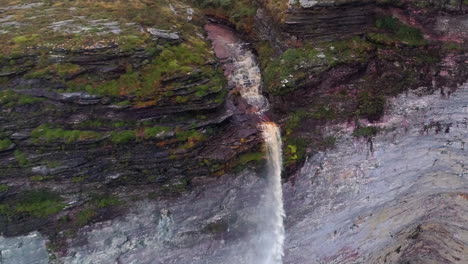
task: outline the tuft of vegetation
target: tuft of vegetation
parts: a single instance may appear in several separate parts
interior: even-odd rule
[[[0,184],[0,192],[4,192],[8,191],[9,187],[8,185],[4,184]]]
[[[156,126],[152,127],[148,127],[144,129],[144,137],[145,139],[156,138],[166,132],[170,131],[170,128],[165,126]]]
[[[61,211],[65,206],[62,199],[59,195],[55,193],[45,189],[37,190],[28,191],[21,195],[21,199],[14,208],[17,213],[25,213],[32,216],[40,218],[44,218],[57,213]]]
[[[186,149],[188,149],[194,147],[197,143],[202,141],[206,139],[205,135],[196,130],[185,130],[183,131],[179,131],[176,133],[176,137],[179,142],[185,142],[184,146],[182,146]]]
[[[78,141],[91,140],[102,138],[102,134],[97,132],[92,131],[72,130],[65,130],[61,128],[56,128],[49,126],[51,125],[43,124],[38,127],[32,131],[31,136],[33,141],[37,143],[47,142],[62,141],[66,143],[73,143]]]
[[[114,132],[111,134],[111,141],[115,144],[125,144],[136,140],[136,135],[135,131],[127,130],[124,131]]]
[[[23,167],[27,165],[29,164],[27,163],[29,163],[25,154],[19,150],[15,150],[14,155],[19,165]]]
[[[0,139],[0,151],[4,150],[9,148],[13,143],[9,138],[4,138],[6,139]]]
[[[257,5],[255,1],[247,0],[193,0],[197,5],[204,9],[206,13],[223,17],[228,18],[229,21],[234,24],[237,30],[241,30],[245,32],[252,32],[253,27],[254,23],[254,19],[257,9]]]
[[[239,162],[241,165],[245,165],[252,162],[257,163],[263,160],[264,158],[265,153],[261,152],[248,152],[250,153],[246,153],[239,156]]]
[[[301,48],[292,48],[287,50],[277,58],[270,62],[263,62],[267,65],[264,69],[264,78],[266,90],[275,95],[285,95],[295,90],[317,74],[321,73],[332,67],[342,64],[348,63],[365,62],[374,48],[374,45],[359,37],[354,37],[349,39],[326,43],[318,44],[314,47],[308,46]],[[259,49],[259,52],[271,52],[271,51]],[[263,58],[262,62],[269,59]],[[260,55],[261,58],[268,55]]]
[[[357,112],[358,116],[367,118],[370,122],[376,121],[384,114],[384,110],[386,101],[385,97],[381,95],[365,90],[358,93],[358,108]]]
[[[90,208],[80,211],[77,215],[75,221],[78,226],[84,226],[91,222],[91,221],[97,214],[95,210]]]
[[[123,201],[122,201],[117,197],[113,195],[109,194],[105,194],[107,195],[95,195],[92,199],[91,203],[99,208],[105,208],[119,205],[123,204]]]
[[[391,44],[397,42],[401,42],[406,44],[410,46],[422,46],[427,44],[427,42],[424,38],[422,32],[418,29],[409,26],[403,23],[396,18],[390,16],[387,16],[377,19],[376,24],[376,28],[387,31],[390,34],[384,34],[374,33],[369,35],[372,40],[381,43],[387,44]]]
[[[0,107],[10,108],[13,107],[25,105],[28,105],[44,101],[44,99],[21,94],[11,90],[3,90],[5,91],[0,91]]]
[[[361,127],[356,128],[354,132],[353,131],[353,136],[358,137],[369,138],[373,137],[378,134],[379,129],[378,128],[373,126],[363,127],[359,126]]]
[[[283,149],[283,154],[285,162],[285,166],[289,167],[293,167],[305,160],[306,156],[306,150],[308,143],[306,139],[298,137],[291,137],[286,139],[285,145]]]

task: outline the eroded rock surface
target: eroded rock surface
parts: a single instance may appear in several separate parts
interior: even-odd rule
[[[392,109],[379,126],[386,130],[372,142],[374,151],[369,150],[369,142],[356,140],[345,135],[335,149],[319,154],[309,160],[293,182],[285,183],[286,232],[287,236],[284,263],[402,263],[461,263],[466,262],[468,238],[464,225],[468,217],[467,213],[468,172],[465,166],[468,119],[468,89],[466,85],[449,98],[442,98],[437,94],[420,97],[416,95],[401,96],[392,102]],[[249,248],[249,231],[255,230],[255,209],[264,181],[252,172],[236,175],[226,175],[183,197],[171,201],[145,202],[131,214],[123,218],[92,226],[81,231],[65,259],[67,263],[92,263],[93,259],[100,258],[105,264],[118,260],[131,263],[248,263],[250,253],[255,255],[255,249]]]

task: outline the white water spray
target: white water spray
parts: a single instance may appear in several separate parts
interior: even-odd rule
[[[268,176],[267,181],[267,187],[261,204],[263,213],[264,221],[261,225],[261,245],[265,250],[264,254],[260,263],[267,264],[282,264],[283,246],[285,236],[285,232],[283,222],[285,215],[283,204],[283,197],[281,181],[282,159],[282,145],[280,131],[277,125],[272,122],[261,123],[261,127],[266,146],[267,158],[267,170]]]

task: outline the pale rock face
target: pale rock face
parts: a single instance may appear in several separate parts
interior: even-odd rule
[[[10,238],[0,237],[0,264],[45,264],[49,263],[49,256],[45,246],[46,242],[45,238],[40,234],[35,232],[25,236]]]

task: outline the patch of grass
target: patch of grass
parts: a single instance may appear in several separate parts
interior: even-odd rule
[[[165,126],[155,126],[153,127],[148,127],[144,129],[144,137],[145,139],[156,138],[162,134],[166,132],[170,131],[170,128]]]
[[[360,37],[354,37],[346,40],[318,44],[314,46],[306,46],[302,48],[292,48],[287,50],[277,58],[269,62],[265,62],[264,75],[265,86],[267,91],[275,95],[284,95],[294,91],[299,88],[310,78],[314,77],[334,66],[341,64],[347,63],[366,62],[375,46]],[[262,59],[267,61],[267,58]]]
[[[123,200],[122,202],[117,196],[108,194],[109,195],[97,195],[92,198],[92,204],[93,204],[99,208],[105,208],[119,205],[123,204]]]
[[[115,144],[124,144],[135,141],[136,139],[136,135],[135,131],[127,130],[124,131],[114,132],[111,134],[111,141]]]
[[[9,148],[13,143],[9,138],[4,138],[6,139],[0,139],[0,151],[4,150]]]
[[[75,221],[78,226],[84,226],[91,222],[91,221],[97,214],[95,210],[91,208],[90,208],[80,211],[76,216],[76,217]]]
[[[65,206],[61,197],[57,194],[48,190],[43,189],[41,190],[36,190],[28,191],[22,194],[19,202],[15,206],[15,211],[18,213],[25,213],[32,216],[40,218],[44,218],[57,213],[61,211]]]
[[[23,167],[27,165],[29,164],[27,163],[29,163],[25,154],[19,150],[15,150],[14,155],[19,165]]]
[[[4,184],[0,184],[0,192],[4,192],[8,191],[9,187],[8,185]]]
[[[4,107],[9,108],[17,106],[27,105],[36,103],[44,101],[44,99],[21,94],[13,91],[11,90],[3,90],[5,91],[0,91],[0,107],[2,108]]]
[[[205,135],[196,130],[186,130],[182,131],[178,131],[176,134],[176,137],[179,142],[185,142],[184,146],[183,147],[187,149],[191,148],[197,144],[197,143],[202,141],[205,140]]]
[[[116,80],[111,80],[98,84],[92,83],[74,88],[76,90],[85,90],[89,93],[123,99],[127,97],[134,97],[133,103],[139,108],[153,106],[160,102],[162,99],[173,97],[173,102],[184,104],[191,100],[197,100],[211,92],[217,92],[221,91],[225,83],[225,79],[223,73],[212,65],[207,65],[207,61],[213,57],[209,47],[205,41],[197,38],[190,38],[187,42],[172,46],[167,46],[160,50],[152,62],[137,71],[130,68]],[[185,81],[179,82],[164,82],[168,79],[187,76],[190,75],[192,80],[210,80],[205,84],[196,86],[192,88],[194,91],[193,95],[187,96],[174,96],[173,89],[183,85]],[[129,101],[126,105],[130,105]]]
[[[264,157],[264,153],[262,152],[248,152],[250,153],[246,153],[239,156],[239,163],[243,165],[245,165],[251,162],[258,162],[262,161]]]
[[[319,68],[324,66],[320,58],[316,57],[321,53],[313,48],[303,48],[301,49],[287,49],[282,55],[267,66],[264,73],[264,80],[267,91],[276,95],[283,95],[295,90],[297,86],[297,82],[307,77],[307,72],[305,69],[312,67],[313,65]]]
[[[376,28],[388,31],[393,35],[386,35],[388,36],[380,35],[370,35],[376,40],[382,41],[385,43],[391,42],[395,39],[401,42],[411,46],[419,46],[426,45],[427,43],[423,36],[422,32],[418,29],[409,26],[403,23],[396,18],[390,16],[386,16],[381,18],[377,19],[376,24]]]
[[[72,178],[72,182],[75,183],[75,184],[84,182],[88,177],[89,176],[83,175],[79,176],[75,176]]]
[[[101,138],[103,134],[96,132],[92,131],[74,130],[65,130],[61,128],[54,128],[47,124],[43,124],[38,127],[32,131],[31,136],[33,141],[37,143],[46,142],[63,141],[66,143],[71,143],[79,141],[89,140],[93,140]]]
[[[123,36],[119,37],[118,42],[119,46],[122,51],[127,52],[131,51],[137,48],[140,48],[145,46],[145,39],[140,36],[132,35],[125,35],[127,36]]]
[[[25,35],[13,37],[12,40],[13,43],[19,45],[33,44],[34,43],[39,39],[40,35],[38,34],[31,34],[29,35]]]

